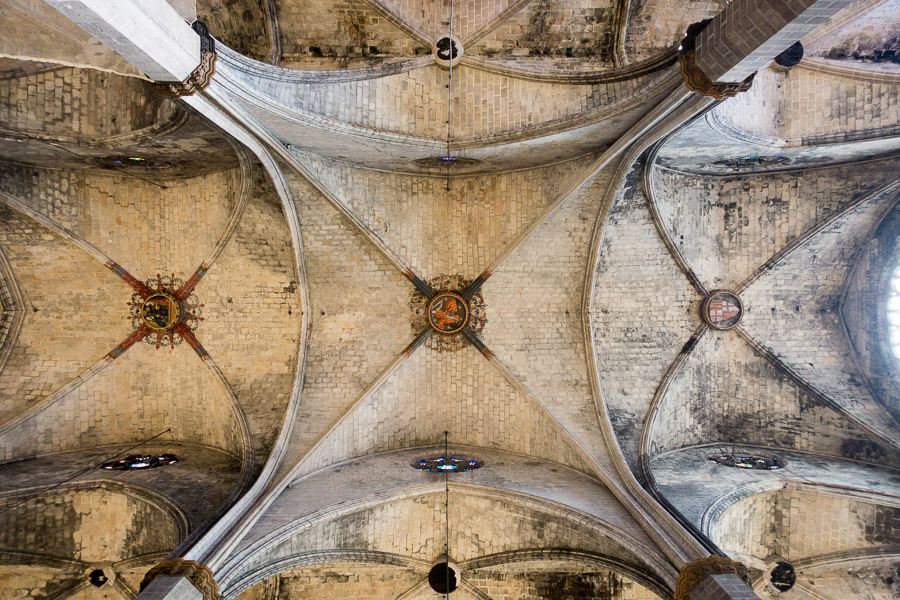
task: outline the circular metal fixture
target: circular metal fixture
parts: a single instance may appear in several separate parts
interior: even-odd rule
[[[437,332],[441,334],[452,334],[462,330],[468,322],[469,314],[468,302],[458,293],[444,291],[436,294],[428,304],[427,315],[430,326]]]
[[[800,62],[804,55],[804,48],[800,41],[797,41],[774,58],[775,63],[780,66],[788,69],[795,66]]]
[[[430,587],[436,592],[440,594],[446,594],[454,592],[458,586],[457,572],[454,564],[443,561],[434,565],[429,573],[428,579]]]
[[[742,320],[743,310],[741,301],[736,294],[727,290],[722,289],[712,291],[701,304],[701,316],[706,323],[715,329],[726,330],[734,327]]]
[[[444,36],[436,41],[433,46],[433,55],[437,64],[442,67],[447,68],[456,65],[464,54],[463,46],[456,36]]]
[[[140,313],[144,323],[149,327],[155,331],[169,331],[177,324],[181,312],[178,301],[170,294],[163,292],[156,292],[146,298],[141,305]]]
[[[412,467],[418,470],[433,472],[442,472],[446,473],[463,472],[477,470],[483,466],[483,462],[476,459],[467,459],[442,455],[443,456],[425,458],[419,459],[410,464]]]
[[[796,574],[792,565],[789,562],[779,561],[772,570],[770,576],[770,581],[775,588],[782,592],[790,590],[796,582]]]

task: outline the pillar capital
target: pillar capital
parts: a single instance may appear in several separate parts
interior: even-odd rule
[[[674,600],[692,600],[692,593],[704,579],[711,575],[737,575],[747,586],[751,586],[751,581],[748,570],[740,563],[729,558],[714,555],[684,564],[677,582]]]
[[[207,26],[202,21],[197,20],[190,26],[200,37],[200,63],[188,77],[181,82],[163,82],[155,83],[154,87],[165,96],[179,97],[191,95],[206,88],[215,71],[215,40],[209,33]]]
[[[691,90],[702,95],[721,99],[727,97],[732,97],[743,91],[750,89],[755,73],[751,73],[747,78],[740,82],[735,83],[725,82],[717,82],[710,78],[697,63],[696,56],[696,43],[698,35],[711,23],[711,18],[689,25],[685,36],[679,47],[679,61],[686,86]]]
[[[140,585],[141,593],[158,577],[180,577],[189,581],[202,596],[202,600],[221,600],[221,596],[218,594],[217,585],[212,572],[208,567],[192,560],[187,560],[180,558],[175,558],[160,562],[146,573]]]

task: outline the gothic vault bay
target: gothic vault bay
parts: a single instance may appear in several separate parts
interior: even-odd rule
[[[900,0],[0,0],[0,598],[12,600],[652,600],[893,600],[900,591]]]

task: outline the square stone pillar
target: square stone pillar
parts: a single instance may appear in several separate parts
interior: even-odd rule
[[[150,78],[160,82],[181,82],[187,80],[201,63],[201,38],[166,0],[44,0],[48,4],[55,8],[105,45],[118,53]]]
[[[162,575],[155,578],[138,596],[138,600],[204,600],[203,595],[185,576],[164,576]]]
[[[738,575],[731,573],[725,574],[713,574],[708,576],[703,580],[691,591],[690,600],[759,600],[758,596]]]
[[[737,83],[764,67],[776,56],[848,5],[853,0],[734,0],[721,11],[696,38],[696,64],[711,81],[723,83]]]

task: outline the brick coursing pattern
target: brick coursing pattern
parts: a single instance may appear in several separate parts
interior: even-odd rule
[[[842,316],[854,348],[855,358],[875,397],[891,413],[895,420],[900,421],[900,366],[890,349],[885,318],[887,295],[890,278],[900,259],[900,236],[897,231],[900,226],[900,211],[895,204],[864,249],[847,284],[842,309]]]
[[[867,163],[863,169],[856,165],[730,176],[707,176],[683,173],[655,167],[653,195],[661,219],[674,243],[692,269],[708,289],[723,288],[734,289],[769,259],[819,223],[856,202],[865,194],[894,178],[900,163],[895,159]]]
[[[629,62],[633,63],[648,59],[676,45],[685,37],[686,29],[690,24],[714,17],[721,11],[725,4],[725,0],[643,0],[629,3],[628,25],[625,36],[624,50]]]
[[[655,228],[640,181],[643,165],[639,161],[631,170],[617,193],[603,227],[603,236],[596,272],[591,319],[593,340],[602,394],[621,448],[632,467],[636,467],[641,432],[647,411],[667,369],[700,323],[698,310],[700,298],[671,256]]]
[[[473,280],[523,230],[581,173],[589,160],[580,159],[549,167],[504,173],[453,177],[450,182],[450,192],[446,190],[447,178],[438,176],[426,176],[361,169],[304,155],[300,159],[323,184],[337,194],[358,219],[363,221],[392,251],[403,259],[423,280],[441,274],[458,274]]]
[[[204,321],[196,334],[224,374],[246,415],[253,440],[256,466],[262,466],[280,429],[293,388],[297,365],[301,318],[307,308],[302,305],[291,238],[280,202],[262,168],[257,165],[251,196],[230,242],[197,287],[197,295],[204,304]]]
[[[94,488],[52,491],[2,514],[3,526],[0,530],[0,545],[8,548],[91,562],[116,561],[135,556],[174,549],[180,540],[177,523],[167,511],[135,495],[111,489]],[[3,508],[16,504],[21,500],[15,497],[2,500]]]
[[[444,551],[446,540],[444,529],[444,495],[443,491],[394,501],[315,522],[243,561],[235,571],[236,575],[250,573],[277,559],[319,549],[352,549],[385,552],[430,562]],[[639,561],[630,550],[569,519],[543,511],[537,506],[528,506],[515,501],[460,492],[450,489],[451,557],[460,562],[480,556],[516,549],[562,547],[586,550],[634,564]]]
[[[841,76],[810,67],[805,67],[801,64],[787,72],[770,69],[758,71],[751,89],[714,109],[716,118],[729,127],[744,132],[751,138],[775,141],[780,145],[797,146],[885,136],[897,133],[900,110],[896,84],[876,78]]]
[[[30,219],[2,205],[0,209],[0,240],[21,290],[25,304],[25,317],[19,338],[0,377],[0,418],[5,422],[35,405],[98,361],[132,331],[126,316],[132,289],[108,269],[72,243],[62,239]]]
[[[298,459],[365,388],[412,340],[407,303],[412,287],[405,278],[314,189],[301,177],[288,172],[287,178],[298,209],[306,252],[310,294],[310,340],[302,402],[299,409],[292,447],[286,460],[289,465]]]
[[[759,342],[770,349],[798,374],[852,414],[882,432],[890,432],[894,426],[885,411],[872,398],[853,361],[851,348],[842,329],[838,308],[843,284],[850,266],[859,254],[860,247],[892,199],[889,194],[865,202],[850,211],[796,249],[757,280],[742,294],[745,310],[742,326]]]
[[[879,456],[856,456],[851,449],[866,446],[871,435],[806,392],[764,358],[756,354],[746,342],[733,332],[709,331],[698,343],[671,383],[660,404],[651,437],[651,454],[662,453],[703,443],[717,442],[795,450],[839,458],[856,458],[880,464],[897,454],[885,448]]]
[[[724,511],[714,527],[712,539],[724,549],[764,559],[774,553],[790,561],[835,552],[872,547],[890,543],[895,540],[900,522],[900,512],[896,507],[881,505],[853,497],[803,489],[787,488],[761,493],[739,501]]]
[[[454,445],[490,448],[540,457],[589,472],[589,468],[571,446],[571,442],[536,404],[513,388],[491,364],[470,346],[460,352],[439,354],[420,349],[380,388],[354,410],[349,419],[329,434],[328,439],[310,455],[304,473],[359,456],[401,448],[440,444],[446,430]]]
[[[170,428],[171,432],[162,438],[212,446],[240,457],[242,452],[240,429],[231,407],[231,401],[209,369],[185,343],[172,350],[158,349],[146,344],[136,344],[102,371],[49,407],[0,437],[0,460],[29,457],[39,454],[87,448],[101,445],[143,441]]]
[[[489,322],[484,329],[483,341],[512,371],[541,404],[547,408],[577,442],[594,458],[601,458],[606,452],[599,434],[597,413],[589,382],[581,309],[590,243],[601,199],[610,183],[610,173],[606,170],[597,175],[533,233],[497,270],[483,287],[483,294],[490,307]]]
[[[562,4],[546,0],[535,0],[527,5],[473,47],[467,48],[465,52],[498,60],[509,60],[517,62],[522,59],[536,66],[540,64],[552,69],[551,63],[561,59],[585,66],[589,70],[597,70],[599,63],[611,66],[617,3],[613,0],[579,0]]]

